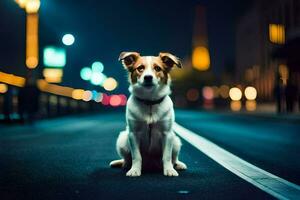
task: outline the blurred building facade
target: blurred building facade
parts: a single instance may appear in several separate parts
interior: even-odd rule
[[[288,52],[291,51],[296,51],[290,49],[290,43],[295,43],[295,40],[300,38],[300,0],[275,0],[271,1],[265,0],[256,0],[248,11],[240,19],[237,25],[236,36],[236,81],[246,85],[251,85],[257,88],[258,92],[258,97],[262,100],[274,100],[274,89],[279,84],[286,85],[288,80],[299,87],[300,79],[299,71],[300,61],[293,61],[292,65],[290,61],[290,56],[292,53],[296,54],[296,52]]]

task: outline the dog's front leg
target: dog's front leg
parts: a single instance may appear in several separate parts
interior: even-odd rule
[[[139,176],[141,175],[142,161],[142,159],[140,151],[138,142],[136,137],[134,133],[132,132],[130,132],[129,135],[129,141],[131,153],[132,159],[132,164],[131,168],[126,174],[126,176],[134,177]]]
[[[174,140],[174,133],[172,132],[165,132],[164,136],[163,147],[163,155],[162,159],[163,163],[163,171],[165,176],[178,176],[178,174],[176,170],[174,168],[172,162],[172,151]]]

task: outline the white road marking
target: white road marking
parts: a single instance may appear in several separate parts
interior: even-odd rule
[[[225,168],[241,178],[257,187],[275,197],[279,199],[300,199],[300,186],[283,179],[264,170],[259,168],[236,156],[215,144],[201,136],[187,129],[176,123],[175,123],[174,127],[174,131],[181,137],[202,152]]]

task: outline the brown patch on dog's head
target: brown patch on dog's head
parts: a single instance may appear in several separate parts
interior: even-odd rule
[[[123,67],[129,71],[132,71],[132,68],[133,66],[137,61],[140,57],[140,54],[137,52],[122,52],[119,57],[119,61],[122,61],[122,65],[125,66]]]
[[[171,54],[171,53],[170,53],[163,52],[159,53],[159,56],[164,64],[167,70],[169,71],[175,66],[176,66],[180,68],[182,67],[182,65],[179,58]]]
[[[143,83],[145,76],[153,76],[153,82],[167,84],[170,77],[169,73],[175,65],[181,68],[181,64],[179,59],[175,56],[169,53],[160,53],[158,57],[150,56],[140,56],[140,54],[136,52],[122,52],[120,55],[119,60],[121,60],[123,65],[129,72],[129,79],[130,83],[134,84],[138,82]]]

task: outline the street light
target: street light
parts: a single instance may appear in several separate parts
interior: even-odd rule
[[[62,41],[64,45],[68,46],[72,45],[75,41],[75,39],[73,35],[71,34],[66,34],[62,37]]]
[[[25,60],[26,65],[29,69],[33,69],[37,67],[38,65],[39,60],[38,49],[39,49],[38,44],[38,13],[40,6],[40,0],[15,0],[15,1],[20,7],[26,11],[26,62]]]

